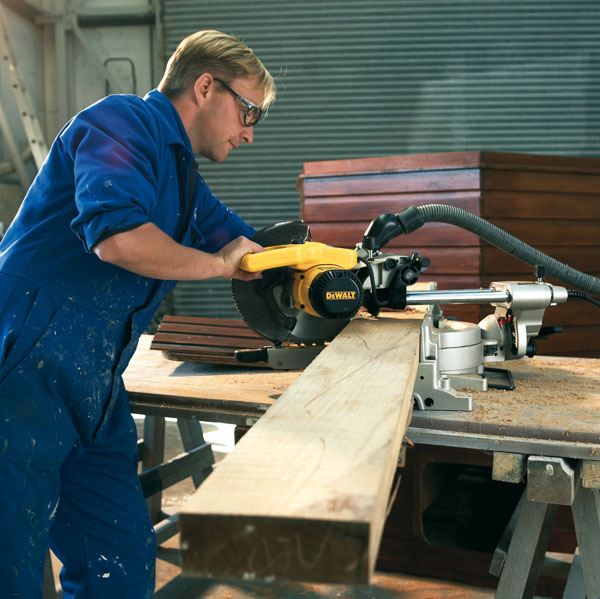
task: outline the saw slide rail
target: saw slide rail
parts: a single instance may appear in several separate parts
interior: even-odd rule
[[[476,215],[453,206],[438,204],[431,204],[420,206],[412,206],[395,215],[381,215],[387,219],[379,225],[383,231],[377,240],[380,247],[398,235],[411,233],[428,222],[438,222],[456,225],[476,235],[531,266],[544,266],[547,274],[563,282],[595,295],[600,295],[600,279],[577,270],[562,263],[522,241]],[[367,249],[380,249],[377,247],[368,247],[373,245],[374,234],[377,227],[374,220],[365,234],[362,245]],[[393,217],[395,221],[393,225],[389,217]]]

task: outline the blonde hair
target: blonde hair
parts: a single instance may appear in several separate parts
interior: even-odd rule
[[[158,89],[169,98],[175,98],[189,88],[200,75],[207,72],[214,76],[229,80],[237,78],[257,78],[258,88],[265,93],[261,108],[266,109],[275,99],[276,89],[273,77],[250,48],[233,36],[214,30],[206,30],[193,33],[182,40],[169,60]]]

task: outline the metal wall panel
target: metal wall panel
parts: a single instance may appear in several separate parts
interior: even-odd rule
[[[299,204],[295,181],[305,161],[451,151],[474,150],[600,156],[600,3],[596,0],[496,0],[447,0],[313,1],[164,0],[165,47],[169,55],[184,36],[198,29],[214,28],[233,33],[248,43],[278,79],[279,95],[266,120],[257,127],[253,146],[237,150],[224,164],[201,163],[201,171],[216,194],[256,227],[299,216]],[[221,316],[234,314],[227,282],[180,284],[174,297],[177,312]]]

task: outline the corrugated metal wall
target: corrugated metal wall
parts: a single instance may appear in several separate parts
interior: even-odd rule
[[[233,33],[248,43],[278,79],[279,95],[266,120],[257,127],[253,146],[237,150],[224,164],[201,163],[201,171],[217,195],[256,227],[299,216],[299,204],[295,181],[305,161],[465,150],[484,150],[588,156],[600,156],[600,2],[596,0],[461,0],[304,1],[164,0],[166,51],[170,54],[182,37],[198,29],[214,28]],[[175,296],[175,310],[179,313],[221,316],[234,315],[228,282],[179,283]]]

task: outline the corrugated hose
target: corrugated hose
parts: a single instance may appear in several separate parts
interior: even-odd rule
[[[408,234],[428,222],[438,222],[456,225],[474,234],[516,258],[532,266],[544,266],[546,274],[566,283],[595,295],[600,295],[600,279],[582,272],[562,263],[529,245],[476,215],[453,206],[438,204],[430,204],[421,206],[412,206],[397,214],[396,217],[403,233]]]

